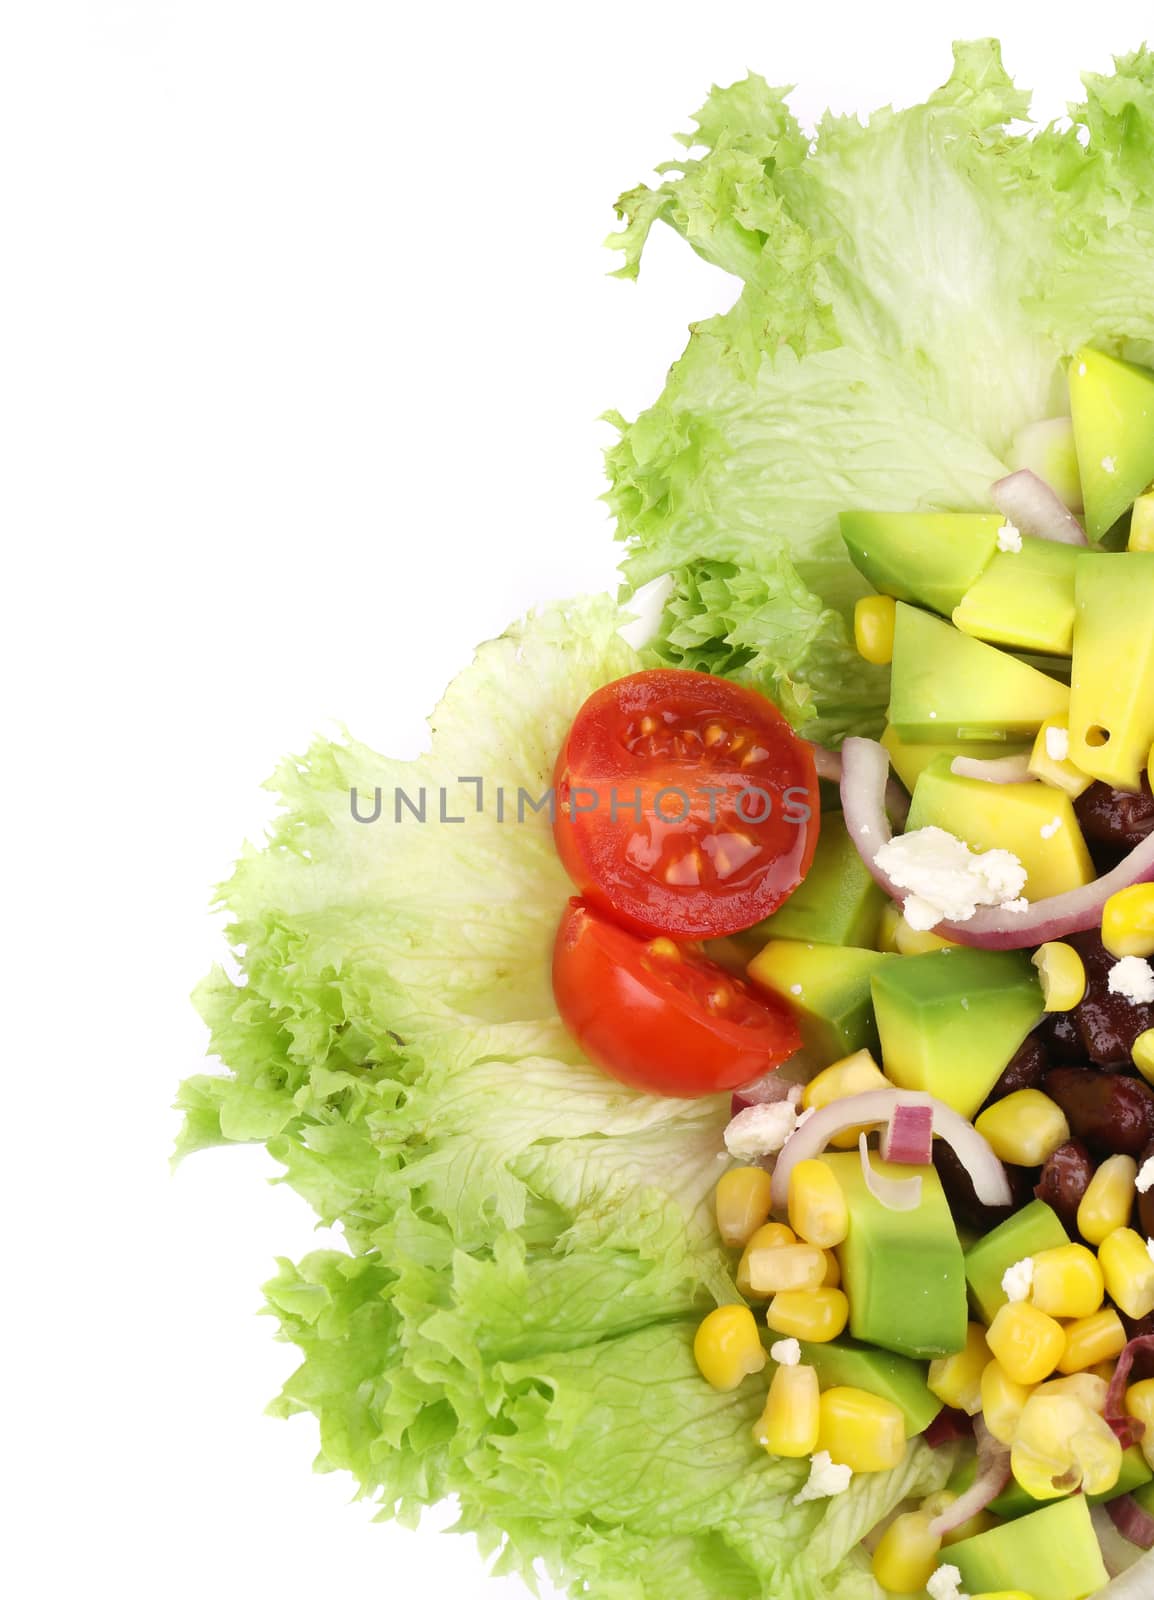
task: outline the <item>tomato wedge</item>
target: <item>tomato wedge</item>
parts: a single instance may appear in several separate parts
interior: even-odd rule
[[[630,675],[598,689],[581,707],[561,749],[555,772],[555,840],[566,870],[585,898],[637,932],[693,941],[738,932],[769,915],[800,885],[812,860],[819,829],[819,791],[812,751],[768,700],[749,689],[717,677],[685,670],[659,669]]]
[[[553,989],[560,1016],[589,1059],[623,1083],[651,1092],[688,1097],[733,1090],[781,1064],[802,1046],[795,1019],[784,1005],[755,995],[743,982],[692,949],[661,936],[648,941],[627,931],[575,898],[563,916],[554,946]]]

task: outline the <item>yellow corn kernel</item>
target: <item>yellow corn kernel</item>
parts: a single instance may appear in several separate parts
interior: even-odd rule
[[[1059,1106],[1038,1089],[1023,1089],[1010,1094],[987,1108],[976,1120],[974,1126],[987,1140],[1001,1161],[1023,1166],[1039,1166],[1070,1137],[1069,1125]]]
[[[812,1343],[823,1343],[838,1337],[847,1325],[849,1309],[847,1297],[841,1289],[823,1287],[813,1291],[784,1291],[775,1295],[767,1308],[766,1321],[771,1330],[784,1336],[797,1338]]]
[[[1038,971],[1042,990],[1044,1009],[1048,1012],[1063,1012],[1073,1010],[1084,998],[1086,987],[1085,968],[1079,953],[1070,945],[1059,940],[1042,944],[1030,959]]]
[[[800,1364],[792,1366],[778,1366],[772,1378],[764,1411],[753,1430],[755,1440],[772,1455],[797,1458],[811,1455],[817,1447],[820,1419],[820,1393],[817,1373],[813,1367]]]
[[[1112,1232],[1128,1224],[1133,1208],[1138,1167],[1133,1157],[1119,1154],[1107,1158],[1096,1170],[1078,1206],[1077,1225],[1079,1233],[1091,1244],[1097,1246]]]
[[[1031,776],[1061,790],[1074,799],[1084,792],[1093,780],[1088,775],[1084,774],[1068,759],[1051,756],[1048,747],[1047,735],[1052,729],[1068,736],[1068,724],[1065,719],[1051,718],[1043,722],[1036,737],[1028,763],[1028,769]]]
[[[786,1224],[769,1222],[757,1229],[746,1245],[739,1262],[735,1277],[737,1288],[745,1299],[765,1299],[771,1291],[760,1292],[753,1289],[749,1276],[749,1259],[754,1250],[778,1248],[787,1244],[792,1245],[798,1242],[792,1230]]]
[[[893,1088],[868,1050],[863,1049],[832,1064],[819,1073],[805,1086],[802,1096],[802,1109],[820,1109],[837,1100],[876,1089]],[[836,1149],[857,1149],[859,1129],[850,1129],[836,1136],[830,1141]]]
[[[1154,1311],[1154,1263],[1141,1236],[1129,1227],[1115,1229],[1099,1246],[1099,1260],[1108,1294],[1124,1315],[1138,1321]]]
[[[748,1273],[753,1290],[773,1294],[786,1290],[813,1291],[822,1286],[827,1268],[825,1252],[815,1245],[786,1243],[775,1247],[751,1249],[749,1253]]]
[[[1118,1356],[1126,1344],[1126,1332],[1117,1312],[1110,1306],[1092,1315],[1069,1323],[1065,1327],[1066,1347],[1058,1363],[1058,1371],[1064,1374],[1071,1374],[1093,1368]]]
[[[1101,936],[1106,949],[1113,955],[1120,958],[1128,956],[1147,957],[1154,954],[1154,883],[1133,884],[1117,891],[1107,900],[1103,909]]]
[[[1008,1302],[999,1309],[986,1334],[988,1346],[1009,1377],[1026,1386],[1040,1383],[1055,1370],[1065,1348],[1066,1334],[1057,1321],[1028,1302]]]
[[[718,1228],[724,1243],[732,1247],[744,1247],[755,1231],[768,1220],[772,1203],[772,1179],[768,1172],[758,1166],[743,1166],[725,1172],[718,1182],[715,1193],[715,1209]]]
[[[1108,1391],[1108,1382],[1094,1373],[1084,1371],[1048,1380],[1036,1388],[1034,1394],[1065,1394],[1075,1397],[1090,1410],[1100,1415],[1104,1414]]]
[[[943,1547],[975,1536],[986,1531],[995,1524],[995,1519],[986,1511],[979,1511],[965,1522],[942,1534]],[[925,1498],[919,1508],[933,1519],[948,1509],[959,1497],[953,1492],[945,1488]]]
[[[873,595],[861,598],[856,602],[854,614],[854,628],[855,644],[860,657],[873,664],[886,665],[892,661],[896,613],[896,604],[892,597],[884,595]]]
[[[841,1283],[841,1269],[836,1253],[832,1250],[826,1250],[827,1266],[822,1288],[838,1288]]]
[[[694,1356],[701,1374],[713,1388],[727,1393],[739,1387],[744,1378],[763,1369],[767,1359],[752,1312],[745,1305],[725,1305],[717,1308],[706,1316],[695,1333]]]
[[[874,1577],[880,1587],[890,1593],[909,1594],[923,1589],[937,1566],[942,1543],[940,1536],[930,1533],[931,1517],[924,1511],[905,1512],[892,1521],[883,1534],[873,1554],[872,1569]]]
[[[1006,1445],[1011,1444],[1022,1411],[1033,1389],[1011,1378],[998,1360],[991,1360],[982,1372],[980,1385],[981,1407],[986,1426],[995,1439]]]
[[[894,932],[894,941],[897,952],[903,955],[917,955],[948,948],[957,948],[956,942],[947,940],[927,931],[920,931],[911,927],[903,915],[899,917]]]
[[[1154,1027],[1143,1031],[1138,1035],[1132,1047],[1132,1059],[1139,1073],[1149,1082],[1154,1083]]]
[[[857,1388],[846,1386],[834,1386],[821,1395],[818,1449],[828,1451],[833,1462],[848,1466],[855,1472],[888,1471],[904,1458],[906,1446],[904,1417],[900,1409],[892,1402]]]
[[[978,1323],[970,1323],[967,1328],[966,1344],[960,1352],[931,1361],[926,1382],[930,1391],[946,1405],[973,1415],[981,1408],[981,1380],[984,1369],[992,1360],[986,1340],[986,1329]]]
[[[894,902],[888,900],[883,908],[875,941],[879,951],[887,953],[898,953],[896,939],[898,926],[904,920],[901,911]]]
[[[1034,1271],[1030,1298],[1032,1304],[1053,1318],[1075,1319],[1091,1315],[1101,1308],[1105,1290],[1102,1271],[1093,1253],[1082,1244],[1071,1244],[1037,1252],[1033,1258]]]
[[[1074,1396],[1062,1394],[1033,1395],[1026,1403],[1011,1448],[1011,1469],[1016,1482],[1038,1500],[1052,1499],[1081,1489],[1088,1494],[1107,1493],[1117,1482],[1122,1463],[1122,1445],[1106,1421]]]
[[[845,1240],[849,1224],[848,1207],[843,1190],[831,1167],[820,1160],[811,1159],[798,1162],[790,1172],[788,1190],[788,1212],[790,1224],[801,1240],[824,1249],[832,1248]]]
[[[1116,1361],[1103,1361],[1087,1369],[1094,1376],[1098,1378],[1108,1385],[1112,1380],[1116,1367]]]
[[[1154,1462],[1154,1379],[1147,1379],[1132,1384],[1127,1388],[1124,1399],[1126,1413],[1145,1424],[1145,1431],[1140,1442],[1145,1457],[1148,1463]]]
[[[1147,493],[1138,497],[1133,504],[1127,547],[1128,551],[1154,551],[1154,493]]]

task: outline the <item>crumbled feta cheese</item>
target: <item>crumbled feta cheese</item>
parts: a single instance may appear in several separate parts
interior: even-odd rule
[[[1056,726],[1051,726],[1046,729],[1045,736],[1045,750],[1048,757],[1055,762],[1067,760],[1069,752],[1069,734],[1066,729]]]
[[[938,715],[935,709],[929,712],[929,720],[936,720]]]
[[[1138,1193],[1143,1194],[1149,1191],[1154,1185],[1154,1157],[1149,1157],[1143,1164],[1136,1177],[1135,1184]]]
[[[1119,995],[1134,1004],[1143,1004],[1154,1002],[1154,970],[1148,961],[1136,956],[1128,956],[1116,961],[1108,975],[1108,992]]]
[[[803,992],[803,986],[798,983],[790,985],[790,993],[796,996],[801,996]]]
[[[1032,1288],[1034,1275],[1034,1262],[1032,1256],[1020,1260],[1006,1269],[1002,1277],[1001,1286],[1011,1304],[1028,1300]]]
[[[1023,549],[1022,535],[1016,526],[1007,520],[997,531],[996,539],[999,551],[1007,553],[1018,553]]]
[[[1029,908],[1029,902],[1023,897],[1019,897],[1009,901],[1003,902],[1000,908],[1003,911],[1018,914],[1025,913]]]
[[[797,1506],[810,1501],[829,1497],[844,1492],[848,1487],[853,1474],[850,1467],[833,1463],[829,1451],[819,1451],[811,1459],[811,1469],[807,1482],[793,1498],[793,1504]]]
[[[931,1600],[970,1600],[961,1588],[961,1571],[954,1564],[945,1564],[934,1570],[926,1584],[926,1590]]]
[[[773,1343],[770,1348],[771,1359],[782,1366],[795,1366],[799,1364],[801,1359],[800,1342],[795,1338],[787,1338]]]
[[[1048,840],[1054,837],[1061,828],[1061,818],[1056,816],[1047,823],[1041,826],[1039,831],[1042,838]]]
[[[953,834],[932,825],[900,835],[878,849],[874,861],[896,886],[910,891],[903,908],[907,923],[917,931],[929,931],[942,920],[967,921],[981,906],[1002,906],[1020,896],[1028,874],[1019,859],[1009,851],[997,849],[976,853]]]
[[[787,1100],[768,1104],[758,1104],[745,1108],[733,1118],[725,1129],[724,1140],[729,1154],[736,1159],[746,1161],[777,1152],[796,1129],[797,1117],[793,1104]]]
[[[1106,456],[1102,458],[1101,465],[1102,470],[1108,474],[1113,474],[1116,469],[1116,459],[1112,456]]]
[[[1147,1252],[1153,1262],[1154,1260],[1154,1239],[1147,1238],[1146,1243]]]

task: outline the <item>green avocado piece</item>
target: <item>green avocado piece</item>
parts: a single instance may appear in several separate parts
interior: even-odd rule
[[[749,932],[767,938],[785,938],[829,945],[869,947],[874,944],[887,895],[874,881],[847,832],[840,811],[822,814],[820,835],[811,866],[801,885],[775,913]]]
[[[974,638],[1014,649],[1068,655],[1072,647],[1075,610],[1075,564],[1085,551],[1077,547],[1024,536],[1021,551],[999,552],[952,612],[954,626]]]
[[[854,1338],[915,1359],[930,1359],[960,1351],[965,1346],[967,1331],[966,1288],[961,1244],[938,1176],[933,1166],[913,1168],[870,1158],[878,1175],[895,1178],[922,1177],[922,1194],[917,1208],[900,1212],[883,1205],[867,1188],[858,1150],[841,1154],[827,1153],[821,1158],[832,1169],[847,1199],[850,1222],[847,1238],[837,1251],[850,1308],[850,1332]]]
[[[1024,426],[1014,438],[1007,461],[1013,471],[1030,470],[1053,490],[1070,511],[1079,512],[1084,508],[1072,420],[1065,415],[1031,423]]]
[[[1081,771],[1116,788],[1137,791],[1154,737],[1154,551],[1082,555],[1076,566],[1077,619],[1075,624],[1069,714],[1070,758]]]
[[[1068,378],[1073,427],[1086,515],[1086,531],[1091,540],[1098,541],[1154,481],[1154,372],[1085,347],[1071,359]]]
[[[1086,1497],[1091,1505],[1103,1503],[1150,1484],[1154,1476],[1139,1446],[1133,1446],[1123,1452],[1119,1478],[1111,1490]],[[1035,1510],[1041,1505],[1051,1503],[1038,1501],[1027,1493],[1012,1477],[1009,1484],[988,1508],[995,1515],[1006,1518],[1015,1518]],[[970,1464],[970,1481],[975,1468]]]
[[[1001,1288],[1002,1278],[1006,1270],[1018,1262],[1039,1252],[1069,1244],[1069,1238],[1056,1213],[1042,1201],[1035,1200],[1000,1224],[970,1247],[965,1254],[965,1273],[971,1301],[978,1317],[988,1325],[1008,1298]]]
[[[889,721],[902,739],[911,742],[989,741],[1033,738],[1046,718],[1066,718],[1070,690],[1044,673],[920,610],[898,603],[896,614]]]
[[[747,974],[756,985],[779,996],[792,1009],[798,1021],[805,1049],[823,1066],[863,1048],[876,1050],[878,1040],[871,1001],[870,978],[884,964],[902,958],[872,950],[775,938],[749,964]]]
[[[996,514],[876,512],[854,511],[840,514],[841,533],[853,564],[879,591],[904,601],[915,601],[948,615],[980,575],[997,550],[997,533],[1004,520]]]
[[[957,947],[900,958],[872,975],[871,989],[885,1073],[899,1087],[931,1093],[969,1119],[974,1115],[1019,1046],[1044,1014],[1039,980],[1026,952],[994,952]]]
[[[903,1356],[846,1338],[824,1343],[801,1342],[801,1361],[815,1368],[821,1389],[843,1385],[856,1388],[892,1401],[901,1409],[906,1420],[906,1435],[911,1438],[923,1432],[942,1408],[942,1402],[926,1387],[927,1366]]]
[[[1013,743],[1004,741],[933,743],[920,742],[908,743],[901,738],[892,726],[886,726],[880,741],[890,754],[891,763],[897,776],[905,788],[912,793],[922,772],[940,756],[947,755],[951,758],[962,755],[975,759],[995,759],[1029,752],[1031,748],[1028,742]]]
[[[1027,1515],[950,1546],[943,1558],[960,1569],[963,1589],[971,1594],[1021,1589],[1027,1582],[1032,1600],[1088,1600],[1109,1582],[1086,1498],[1080,1495],[1059,1499]]]

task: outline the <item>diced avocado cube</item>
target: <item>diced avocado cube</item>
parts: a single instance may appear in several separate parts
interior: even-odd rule
[[[943,755],[925,770],[916,785],[906,826],[908,831],[934,825],[956,835],[977,852],[1002,848],[1016,855],[1028,872],[1024,893],[1032,901],[1066,892],[1092,882],[1097,875],[1068,795],[1032,780],[1013,784],[994,784],[981,779],[959,776],[951,771],[951,758]]]
[[[926,1387],[927,1366],[904,1356],[844,1338],[826,1343],[801,1342],[801,1360],[815,1369],[821,1388],[844,1386],[858,1388],[891,1401],[901,1409],[905,1418],[907,1438],[922,1433],[942,1408],[942,1402]]]
[[[749,964],[747,974],[756,985],[779,996],[794,1011],[806,1049],[822,1066],[862,1049],[876,1049],[877,1038],[870,993],[870,978],[883,964],[901,958],[871,950],[798,941],[774,939]]]
[[[840,514],[841,533],[852,562],[877,590],[901,600],[919,602],[947,616],[982,573],[997,549],[997,533],[1004,520],[995,514],[851,511]]]
[[[890,754],[891,763],[901,783],[912,794],[918,779],[926,768],[940,756],[947,755],[951,758],[962,755],[975,759],[999,759],[1027,752],[1030,746],[1025,742],[1015,743],[1007,741],[974,742],[955,741],[946,743],[905,742],[891,725],[886,726],[880,741]]]
[[[1154,372],[1084,347],[1071,360],[1068,377],[1072,418],[1089,538],[1098,542],[1154,480]]]
[[[1081,770],[1115,788],[1137,791],[1154,737],[1154,555],[1154,551],[1082,555],[1076,565],[1076,615],[1069,714],[1070,758]]]
[[[945,1558],[960,1570],[963,1589],[972,1594],[1019,1589],[1028,1583],[1032,1600],[1088,1600],[1109,1582],[1085,1497],[1078,1495],[1055,1501],[1032,1513],[950,1546]]]
[[[1108,1491],[1087,1496],[1090,1504],[1100,1504],[1128,1493],[1150,1483],[1154,1476],[1139,1446],[1133,1446],[1123,1452],[1122,1463],[1118,1479]],[[990,1503],[989,1510],[999,1517],[1014,1518],[1026,1514],[1049,1502],[1042,1502],[1029,1495],[1015,1479],[1011,1478],[1007,1486],[997,1498]]]
[[[883,1205],[867,1188],[858,1151],[822,1156],[840,1182],[849,1207],[849,1233],[837,1252],[850,1309],[850,1332],[854,1338],[915,1359],[935,1358],[963,1349],[967,1331],[966,1289],[962,1248],[938,1175],[933,1167],[905,1167],[871,1158],[879,1175],[901,1179],[920,1174],[923,1186],[918,1207],[900,1212]]]
[[[1021,429],[1014,439],[1006,463],[1015,471],[1030,470],[1052,489],[1069,510],[1079,512],[1084,506],[1071,418],[1063,416],[1030,423]]]
[[[967,592],[952,614],[953,625],[970,636],[1014,649],[1064,655],[1071,652],[1075,611],[1075,563],[1085,551],[1076,546],[1025,537],[1020,551],[999,552],[976,583]]]
[[[958,947],[904,957],[875,972],[870,985],[886,1075],[899,1087],[931,1093],[967,1118],[973,1116],[1024,1039],[1044,1014],[1038,977],[1025,951],[992,952]]]
[[[943,621],[913,607],[899,604],[896,613],[889,720],[901,738],[909,742],[1030,740],[1046,717],[1066,717],[1070,690],[1058,681],[992,646],[972,638]]]
[[[868,947],[874,944],[887,896],[874,881],[847,832],[840,812],[823,813],[818,844],[809,870],[801,885],[774,914],[750,932],[767,938],[784,938],[830,945]]]
[[[965,1253],[965,1273],[971,1301],[978,1317],[988,1325],[1008,1298],[1001,1287],[1003,1275],[1011,1266],[1042,1251],[1069,1244],[1069,1238],[1056,1213],[1042,1201],[1035,1200],[1000,1224],[973,1244]]]

